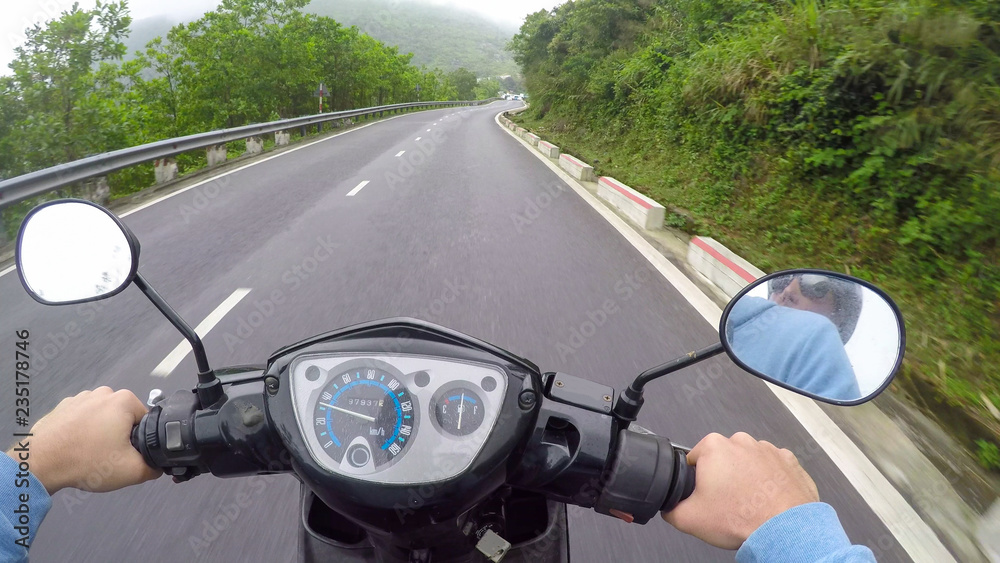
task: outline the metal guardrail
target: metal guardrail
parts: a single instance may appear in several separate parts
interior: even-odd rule
[[[480,105],[493,102],[496,98],[479,101],[434,102],[415,102],[320,114],[197,134],[155,142],[101,154],[37,171],[0,182],[0,210],[20,201],[35,197],[90,178],[101,176],[136,165],[160,159],[172,157],[186,152],[280,131],[322,124],[327,122],[403,110],[432,107],[450,107],[464,105]]]

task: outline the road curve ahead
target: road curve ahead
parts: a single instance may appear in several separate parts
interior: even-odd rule
[[[429,111],[397,117],[265,160],[127,215],[124,220],[142,242],[141,272],[193,326],[227,303],[204,340],[214,366],[261,362],[277,347],[344,325],[393,316],[415,316],[471,334],[529,358],[546,371],[563,371],[621,388],[640,371],[714,342],[718,334],[626,240],[524,147],[495,124],[494,115],[517,104],[507,102],[481,107]],[[294,561],[297,524],[297,482],[290,475],[226,480],[203,476],[179,485],[164,479],[110,494],[90,495],[70,490],[59,492],[32,549],[32,563],[134,561]],[[0,350],[12,350],[15,330],[29,328],[36,351],[48,351],[34,365],[32,396],[36,412],[45,412],[64,396],[102,384],[130,388],[143,398],[155,386],[170,394],[195,382],[192,357],[166,361],[181,338],[134,287],[107,301],[82,306],[44,307],[30,300],[13,273],[0,277],[3,311]],[[881,562],[908,561],[900,546],[838,470],[764,384],[743,373],[722,356],[655,383],[648,390],[640,424],[681,443],[693,444],[710,431],[728,435],[741,430],[795,451],[817,481],[822,497],[837,509],[852,540],[872,546]],[[574,562],[733,561],[733,553],[711,548],[655,520],[645,526],[631,525],[581,509],[571,509],[571,541]],[[0,405],[0,421],[13,433],[13,404]]]

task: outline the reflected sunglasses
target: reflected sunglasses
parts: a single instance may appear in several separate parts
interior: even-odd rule
[[[833,284],[829,277],[818,274],[794,274],[773,279],[768,282],[769,295],[782,292],[790,285],[793,280],[798,279],[800,289],[803,295],[810,299],[819,299],[824,297],[833,291]]]

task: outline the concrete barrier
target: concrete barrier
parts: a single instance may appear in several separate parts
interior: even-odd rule
[[[730,297],[734,296],[748,284],[765,275],[765,273],[712,238],[696,236],[691,239],[688,251],[688,262],[699,272],[721,289]]]
[[[560,154],[560,148],[552,144],[545,141],[538,141],[538,148],[541,153],[549,158],[559,158]]]
[[[524,135],[528,132],[523,128],[518,126],[515,130],[517,134],[519,137],[524,138]]]
[[[598,196],[611,204],[635,223],[645,229],[661,229],[665,218],[665,208],[655,201],[611,177],[601,177],[598,181]]]
[[[567,154],[561,154],[559,158],[560,167],[578,180],[583,181],[596,181],[596,177],[594,172],[593,167]]]
[[[287,146],[290,142],[290,134],[286,131],[279,131],[275,133],[275,146]]]
[[[246,150],[244,154],[251,155],[258,154],[263,152],[263,140],[259,137],[251,137],[246,139]]]
[[[176,161],[174,158],[165,158],[163,159],[158,159],[154,161],[154,176],[156,184],[160,184],[172,181],[177,178],[178,169]]]
[[[87,180],[82,183],[82,194],[83,198],[103,206],[107,205],[110,198],[110,189],[105,175]]]
[[[206,148],[207,162],[208,166],[214,166],[225,162],[227,158],[227,147],[224,143],[219,145],[216,145]]]
[[[523,137],[527,142],[533,146],[537,146],[540,140],[538,136],[531,133],[525,133]]]

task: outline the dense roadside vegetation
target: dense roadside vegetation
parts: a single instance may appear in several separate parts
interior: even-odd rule
[[[994,459],[1000,432],[1000,272],[997,243],[1000,227],[1000,4],[994,0],[577,0],[530,16],[509,46],[523,70],[532,105],[520,122],[668,206],[670,224],[717,238],[766,270],[804,266],[825,267],[869,279],[888,289],[902,306],[908,329],[907,363],[896,387],[932,415],[956,427],[982,459]]]
[[[462,68],[447,73],[411,65],[412,54],[403,54],[353,27],[345,27],[332,19],[303,12],[309,0],[223,0],[216,10],[191,23],[176,25],[163,37],[154,38],[136,57],[123,61],[130,22],[126,2],[99,3],[92,11],[74,7],[46,25],[28,30],[26,43],[17,49],[10,76],[0,76],[0,180],[92,155],[167,138],[318,112],[315,92],[322,81],[329,92],[324,112],[419,100],[465,100],[496,95],[497,81],[478,81],[476,74]],[[152,184],[152,165],[122,171],[109,178],[113,198],[125,195]],[[11,237],[29,203],[4,212],[7,234]],[[182,172],[205,165],[202,152],[179,157]]]

